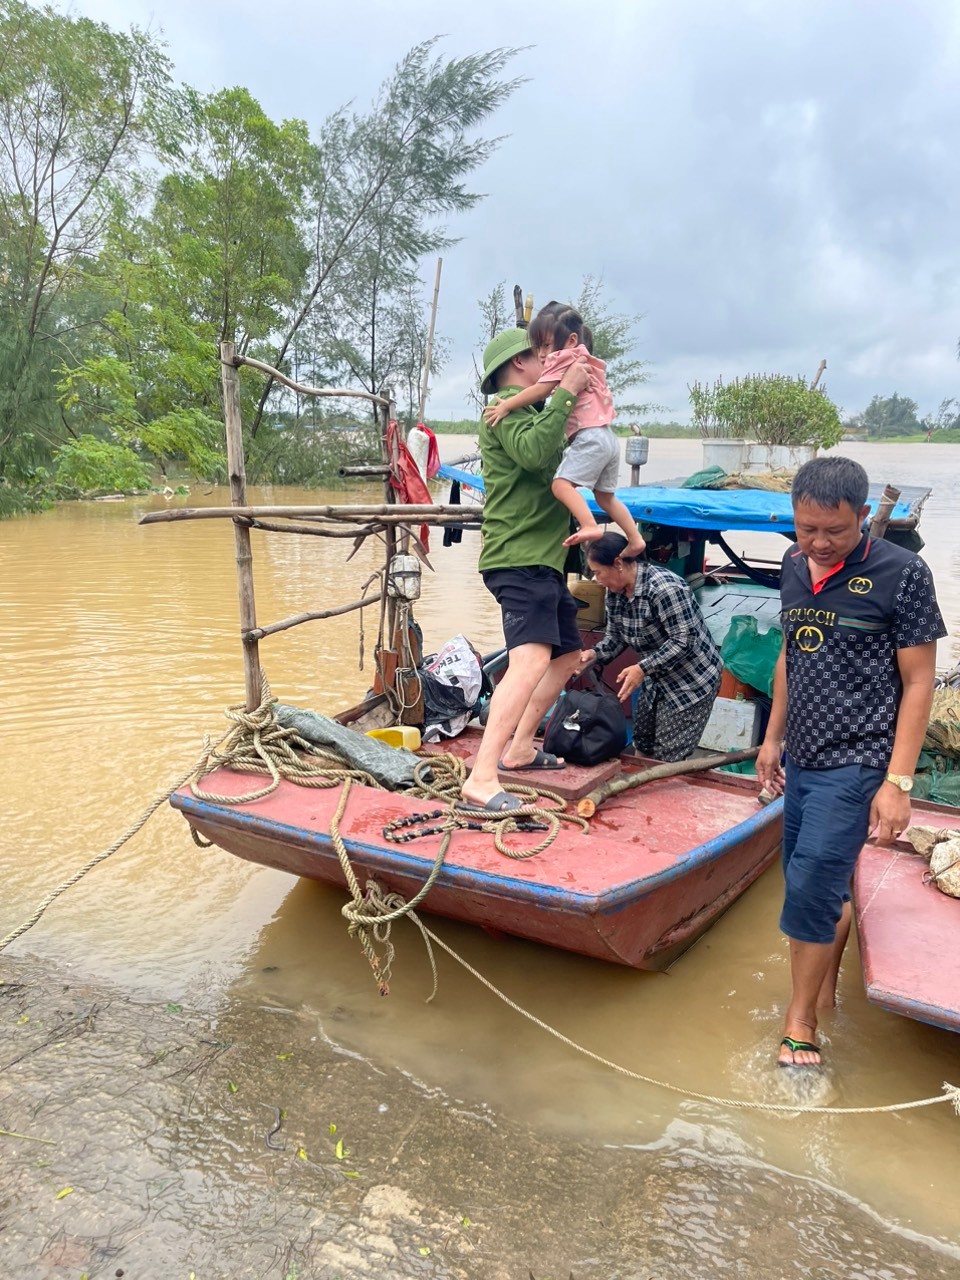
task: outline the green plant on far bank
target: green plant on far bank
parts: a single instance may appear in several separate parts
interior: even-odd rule
[[[925,433],[894,436],[879,438],[866,438],[860,443],[909,444],[931,443],[950,444],[960,443],[960,429],[947,429],[934,431],[930,434]]]
[[[749,375],[725,384],[722,378],[710,385],[694,382],[689,389],[694,425],[700,435],[706,438],[726,438],[751,440],[766,445],[783,446],[802,445],[827,449],[838,443],[843,433],[838,410],[822,388],[812,389],[801,375],[795,378],[782,375]]]
[[[479,421],[476,417],[458,420],[435,420],[428,417],[427,424],[437,435],[462,435],[477,434],[479,429]]]
[[[648,438],[699,438],[700,433],[694,425],[672,422],[644,422],[637,424],[639,428],[639,434]],[[628,437],[635,434],[632,428],[615,425],[613,429],[617,436]]]

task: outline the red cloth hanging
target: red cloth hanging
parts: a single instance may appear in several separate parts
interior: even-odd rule
[[[390,421],[386,437],[390,484],[402,504],[432,504],[433,499],[415,461],[402,436],[397,421]],[[429,551],[429,525],[421,524],[419,537],[425,551]]]

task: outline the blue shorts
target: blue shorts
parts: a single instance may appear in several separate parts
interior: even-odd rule
[[[856,860],[867,838],[871,803],[885,776],[885,770],[857,764],[821,769],[803,768],[787,757],[784,807],[783,862],[786,892],[779,928],[795,941],[811,943],[833,943],[844,902],[849,900],[851,881]]]

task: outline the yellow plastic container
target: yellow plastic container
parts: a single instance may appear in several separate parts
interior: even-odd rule
[[[392,747],[401,747],[413,751],[418,750],[421,744],[421,732],[416,726],[394,726],[385,728],[368,731],[366,735],[381,741]]]

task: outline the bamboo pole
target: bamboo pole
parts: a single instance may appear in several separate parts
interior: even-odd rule
[[[397,550],[396,528],[391,523],[384,530],[385,556],[385,569],[382,580],[381,599],[380,631],[375,654],[376,677],[374,683],[374,692],[382,692],[391,695],[395,692],[395,682],[398,654],[393,643],[397,617],[396,599],[388,594],[388,585],[391,565]],[[378,416],[380,425],[382,457],[388,471],[384,479],[384,498],[387,509],[398,505],[389,470],[390,461],[388,441],[388,428],[393,417],[392,408],[388,398],[387,403],[379,405]]]
[[[482,519],[483,507],[462,506],[454,504],[385,504],[288,506],[267,505],[193,508],[170,508],[145,514],[140,519],[139,524],[167,523],[185,520],[224,519],[299,518],[333,522],[357,520],[390,520],[394,522],[429,523],[432,516]]]
[[[653,780],[705,771],[724,765],[755,758],[759,751],[759,746],[745,750],[706,757],[662,764],[631,774],[613,779],[597,787],[578,803],[577,812],[581,817],[591,818],[602,803],[611,796],[633,789]]]
[[[346,614],[380,602],[381,597],[379,593],[365,597],[352,603],[327,610],[300,614],[281,622],[262,627],[258,627],[243,637],[245,641],[252,642],[293,627],[309,621],[321,620]]]
[[[869,531],[870,536],[877,539],[884,539],[889,523],[892,512],[900,496],[901,490],[889,484],[884,487],[875,515],[870,522]]]
[[[241,631],[243,642],[246,708],[249,713],[257,709],[261,700],[261,677],[258,645],[256,640],[245,638],[256,629],[256,617],[252,555],[249,525],[235,516],[246,504],[245,469],[239,394],[239,377],[235,361],[235,345],[231,342],[221,342],[220,347],[226,444],[232,503],[234,508],[234,528]]]
[[[389,474],[389,468],[382,464],[371,464],[367,465],[346,465],[338,467],[338,474],[341,478],[346,477],[382,477]]]
[[[277,523],[269,521],[255,520],[250,521],[250,527],[261,531],[344,539],[349,538],[354,539],[380,532],[384,526],[379,523],[348,524],[345,528],[341,523],[335,528],[325,527],[319,523],[302,524],[293,522],[287,523]]]
[[[381,397],[369,392],[350,389],[320,388],[296,382],[268,364],[247,356],[234,355],[231,362],[234,368],[247,366],[265,374],[298,393],[317,397],[338,398],[356,398],[368,400],[379,406],[386,403]]]
[[[438,258],[430,319],[426,344],[424,364],[421,383],[418,414],[418,422],[424,422],[428,383],[432,354],[443,258]]]

